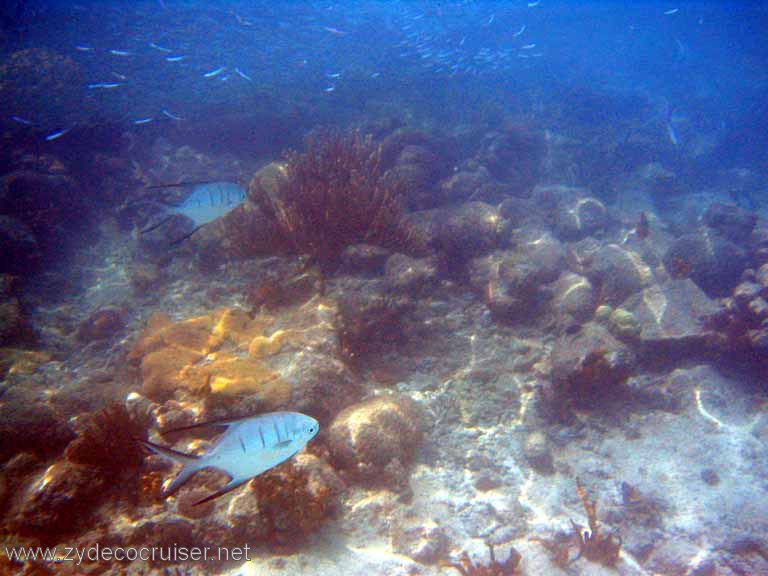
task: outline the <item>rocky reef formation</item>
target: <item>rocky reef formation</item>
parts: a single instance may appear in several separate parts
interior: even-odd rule
[[[174,323],[165,315],[156,315],[150,318],[146,329],[128,356],[137,365],[141,374],[142,392],[150,398],[162,400],[181,394],[208,400],[213,403],[233,404],[238,397],[248,397],[248,405],[239,407],[241,411],[292,409],[307,410],[315,414],[327,414],[333,405],[341,403],[353,387],[350,372],[340,360],[341,349],[333,323],[336,312],[333,303],[313,299],[279,320],[267,315],[252,317],[244,310],[226,309]]]
[[[85,296],[65,308],[28,307],[9,276],[0,285],[0,463],[0,508],[10,541],[70,545],[254,547],[264,572],[470,574],[667,573],[732,575],[765,572],[765,506],[759,489],[767,476],[764,387],[768,290],[768,228],[763,217],[709,197],[688,221],[663,212],[661,204],[683,199],[681,177],[652,162],[633,167],[614,181],[622,185],[612,198],[569,178],[568,164],[587,154],[570,141],[510,123],[477,138],[460,156],[438,136],[404,128],[383,134],[379,144],[357,134],[323,136],[254,174],[244,203],[170,253],[167,244],[137,241],[133,253],[120,252],[121,266],[101,266]],[[274,410],[299,410],[319,419],[322,431],[301,453],[222,498],[194,505],[225,481],[216,470],[200,471],[166,500],[160,496],[178,467],[139,450],[133,438],[148,438],[184,452],[201,453],[216,436],[187,428],[200,422],[231,419]],[[179,176],[212,163],[194,151],[165,150],[166,165],[143,171],[142,179]],[[202,572],[199,563],[90,563],[84,568],[94,573]],[[119,216],[146,223],[150,209],[123,206]],[[674,199],[663,200],[661,189],[675,185]],[[231,558],[210,568],[221,571],[235,565]],[[40,340],[23,341],[24,326]],[[51,341],[61,345],[52,352],[41,350]]]
[[[421,439],[423,422],[414,403],[409,398],[377,397],[348,407],[336,416],[329,430],[329,449],[333,463],[356,481],[374,485],[382,485],[402,489],[407,487],[408,474],[407,469],[412,463]]]
[[[77,63],[69,57],[43,48],[35,47],[12,52],[0,65],[0,93],[4,115],[13,114],[16,110],[23,109],[37,112],[40,117],[52,117],[58,114],[64,116],[79,108],[74,104],[82,100],[79,89],[83,82],[82,73]]]

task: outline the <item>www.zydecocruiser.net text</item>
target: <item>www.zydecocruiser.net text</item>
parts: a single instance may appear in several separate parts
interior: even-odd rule
[[[235,547],[188,547],[184,546],[152,547],[134,547],[102,546],[97,544],[89,547],[5,547],[5,555],[13,562],[30,562],[59,563],[72,562],[79,566],[84,563],[107,562],[131,562],[136,561],[176,563],[181,562],[205,562],[250,561],[251,546]]]

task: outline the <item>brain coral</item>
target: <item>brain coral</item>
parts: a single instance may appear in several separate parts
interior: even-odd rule
[[[396,488],[404,488],[408,481],[408,471],[422,437],[421,418],[413,401],[406,397],[396,396],[383,396],[372,398],[351,406],[339,413],[329,429],[329,446],[334,464],[353,478],[364,483],[383,485]]]

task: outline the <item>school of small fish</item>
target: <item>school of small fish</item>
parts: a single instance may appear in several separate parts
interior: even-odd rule
[[[71,49],[80,66],[94,75],[84,86],[87,98],[97,98],[103,106],[126,111],[125,122],[140,127],[162,119],[178,122],[193,113],[179,107],[179,91],[199,96],[204,101],[235,99],[255,90],[268,92],[301,81],[306,88],[331,97],[360,82],[376,82],[400,74],[427,74],[461,83],[477,77],[509,75],[510,79],[534,67],[559,46],[545,40],[547,3],[542,1],[496,4],[465,0],[443,4],[418,3],[396,0],[379,9],[370,3],[342,5],[327,4],[283,5],[256,2],[251,7],[225,10],[214,8],[192,12],[165,3],[149,8],[105,8],[108,14],[93,13],[92,33],[73,27]],[[10,119],[36,130],[44,124],[20,109]],[[684,16],[685,10],[673,7],[663,10],[649,6],[661,19]],[[42,136],[48,142],[63,137],[75,126],[69,125]],[[152,104],[140,105],[141,93],[153,93]],[[368,51],[358,49],[369,44],[370,35],[375,35],[376,49]],[[117,41],[112,45],[104,45],[110,34],[101,34],[105,25]],[[145,24],[163,21],[161,29]]]

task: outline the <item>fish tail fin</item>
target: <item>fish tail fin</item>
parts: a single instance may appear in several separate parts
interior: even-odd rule
[[[167,497],[171,495],[185,482],[195,473],[204,467],[199,457],[174,450],[168,447],[153,443],[142,439],[140,443],[148,449],[153,452],[168,459],[183,465],[181,470],[164,492],[163,496]]]

